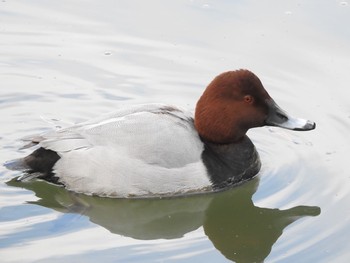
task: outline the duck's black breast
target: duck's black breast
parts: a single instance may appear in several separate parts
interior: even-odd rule
[[[258,173],[261,167],[259,155],[254,145],[246,135],[240,142],[232,144],[216,144],[204,142],[205,148],[201,157],[207,169],[208,174],[215,190],[220,190],[250,179]]]

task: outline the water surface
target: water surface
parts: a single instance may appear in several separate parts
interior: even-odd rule
[[[243,185],[222,193],[171,199],[126,200],[92,197],[71,193],[62,188],[43,182],[19,183],[12,179],[20,174],[0,167],[0,255],[3,262],[157,262],[348,262],[350,255],[348,242],[349,228],[350,176],[346,163],[348,158],[350,119],[349,87],[350,47],[350,5],[345,1],[164,1],[63,1],[55,2],[39,1],[0,1],[0,125],[0,162],[17,158],[29,153],[20,149],[21,143],[18,138],[62,125],[78,122],[112,110],[116,106],[153,102],[166,102],[193,109],[198,98],[212,78],[224,71],[247,67],[257,74],[273,98],[291,114],[317,122],[317,129],[311,132],[300,133],[273,128],[254,129],[248,133],[260,153],[263,164],[259,177]]]

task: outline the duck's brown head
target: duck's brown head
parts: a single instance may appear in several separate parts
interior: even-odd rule
[[[259,127],[266,125],[275,126],[295,130],[310,130],[315,128],[315,123],[305,120],[292,118],[282,111],[266,91],[258,77],[248,70],[238,70],[223,73],[218,76],[210,83],[197,103],[195,114],[195,126],[202,139],[209,142],[223,144],[236,142],[242,139],[246,133],[250,128]]]

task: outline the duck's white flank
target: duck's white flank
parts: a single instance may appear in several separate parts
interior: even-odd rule
[[[39,146],[56,151],[61,158],[57,162],[54,167],[55,174],[67,188],[74,191],[103,196],[116,196],[120,197],[139,196],[149,196],[185,193],[189,191],[198,191],[210,187],[211,184],[201,157],[204,147],[193,125],[192,113],[176,107],[162,104],[146,104],[123,108],[95,119],[68,128],[45,134],[41,136]]]

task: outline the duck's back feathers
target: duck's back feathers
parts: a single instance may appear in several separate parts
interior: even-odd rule
[[[131,109],[122,109],[99,118],[65,129],[60,130],[42,135],[42,139],[39,144],[42,147],[56,152],[60,155],[78,149],[85,150],[97,147],[102,146],[106,149],[115,149],[126,154],[132,158],[140,159],[147,163],[169,168],[180,167],[197,160],[203,148],[202,144],[193,125],[192,113],[181,110],[177,108],[160,104],[150,104],[148,105],[140,105]]]

